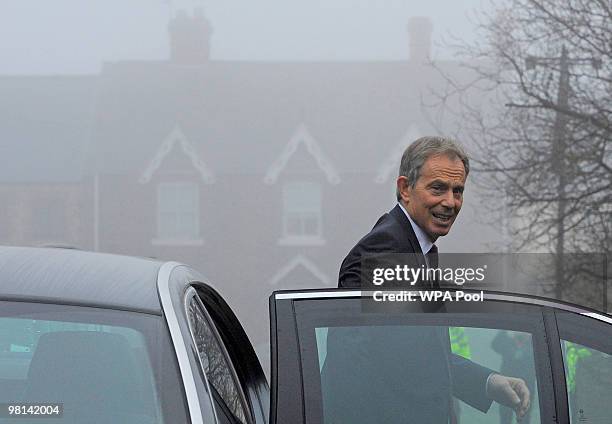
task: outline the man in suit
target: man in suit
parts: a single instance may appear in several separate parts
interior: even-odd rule
[[[328,357],[322,372],[322,381],[326,416],[332,417],[330,422],[345,422],[343,414],[353,414],[355,409],[363,411],[350,422],[356,422],[369,413],[353,404],[365,377],[373,392],[380,390],[387,394],[378,401],[387,403],[372,418],[384,410],[391,414],[385,422],[408,422],[447,423],[451,418],[451,396],[455,396],[485,413],[493,400],[514,408],[520,419],[529,408],[529,391],[523,380],[501,375],[450,352],[450,345],[447,328],[441,327],[413,327],[410,331],[388,325],[382,333],[374,328],[355,330],[330,329],[328,336]],[[437,248],[434,244],[438,238],[448,233],[462,206],[463,192],[469,169],[469,160],[461,146],[449,139],[441,137],[422,137],[409,146],[402,156],[396,191],[398,203],[391,211],[380,218],[371,231],[357,243],[342,262],[339,275],[339,288],[361,288],[361,273],[362,261],[382,254],[403,253],[415,254],[418,263],[433,268],[437,267]],[[371,368],[368,364],[374,358],[378,359],[377,376],[354,376],[363,369]],[[346,370],[341,358],[351,358],[354,371]],[[402,390],[388,390],[391,383],[396,387]],[[398,332],[395,338],[389,333]],[[428,287],[437,288],[434,283]]]
[[[348,254],[342,263],[339,275],[339,287],[352,287],[356,288],[361,286],[361,263],[366,258],[387,253],[408,253],[417,254],[426,265],[434,268],[437,264],[437,248],[434,244],[438,237],[447,235],[462,206],[464,185],[469,171],[469,159],[460,146],[451,140],[439,137],[422,137],[410,145],[402,156],[396,191],[398,203],[390,212],[380,217],[373,229],[358,242]]]

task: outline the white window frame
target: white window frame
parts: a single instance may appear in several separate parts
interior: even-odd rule
[[[292,246],[317,246],[324,245],[326,242],[323,236],[322,190],[320,183],[309,181],[291,181],[284,184],[282,192],[282,233],[278,243],[279,245]],[[310,184],[314,186],[319,190],[319,206],[317,211],[310,211],[309,213],[313,213],[317,222],[317,229],[315,233],[309,234],[292,234],[288,229],[288,222],[291,213],[295,213],[295,211],[288,212],[286,202],[287,191],[293,187],[297,187]]]
[[[153,245],[188,246],[198,246],[203,244],[203,240],[200,236],[200,212],[199,185],[194,182],[164,182],[157,185],[157,198],[156,221],[157,236],[151,240]],[[162,194],[164,190],[173,189],[175,190],[187,187],[191,188],[195,197],[195,210],[191,212],[195,213],[194,222],[195,230],[192,236],[170,236],[162,234],[161,222],[162,200]],[[176,213],[181,212],[176,210]]]

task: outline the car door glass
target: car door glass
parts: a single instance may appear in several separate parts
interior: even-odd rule
[[[540,419],[537,382],[532,339],[532,335],[526,332],[485,328],[461,327],[450,327],[449,332],[452,352],[474,362],[500,372],[504,375],[520,378],[524,380],[531,394],[531,407],[521,421],[521,424],[540,423]],[[516,422],[512,408],[495,403],[486,415],[486,418],[475,409],[464,403],[455,400],[454,404],[459,422],[478,423],[493,423],[508,424]]]
[[[568,313],[558,313],[557,318],[563,356],[570,414],[570,422],[575,423],[601,424],[610,422],[610,395],[612,391],[612,331],[609,325],[590,318]]]
[[[540,423],[540,419],[532,339],[532,335],[525,332],[484,328],[462,327],[448,327],[452,353],[505,375],[522,378],[526,383],[531,393],[531,408],[520,424]],[[332,337],[339,339],[342,344],[355,344],[355,339],[362,339],[357,344],[370,340],[376,340],[389,346],[394,335],[409,339],[417,340],[429,333],[434,334],[441,329],[436,327],[406,328],[383,326],[365,327],[337,327],[332,330]],[[452,402],[453,415],[459,423],[492,423],[509,424],[515,422],[514,413],[511,408],[495,403],[485,414],[455,397]],[[315,328],[320,371],[322,380],[326,378],[324,370],[327,351],[329,328]],[[428,373],[418,376],[413,373],[411,387],[422,389],[430,379]],[[335,358],[334,362],[338,361],[350,363],[355,352],[345,351],[347,357]],[[439,394],[433,394],[433,399],[438,400]],[[324,385],[322,389],[324,393],[329,388]],[[325,422],[334,422],[334,420],[326,418]],[[368,355],[367,351],[361,351],[363,355]],[[332,385],[336,383],[328,380],[328,384]],[[379,392],[376,396],[385,396]],[[428,349],[435,349],[433,344]],[[395,390],[390,385],[388,390]],[[329,392],[328,397],[335,396]],[[427,352],[412,348],[423,353]],[[396,370],[401,369],[398,364]]]
[[[547,355],[541,312],[535,309],[519,318],[512,314],[497,313],[387,316],[374,314],[343,312],[341,305],[323,300],[310,311],[306,301],[295,302],[298,325],[299,346],[304,376],[305,413],[312,417],[305,422],[350,422],[354,424],[376,422],[442,422],[510,424],[516,422],[514,410],[491,401],[486,394],[486,380],[493,372],[523,379],[530,391],[531,408],[522,423],[541,423],[541,380]],[[550,392],[546,391],[549,411],[553,403]]]
[[[240,387],[226,352],[209,320],[203,307],[194,295],[189,302],[189,318],[191,327],[204,373],[210,384],[218,417],[221,422],[248,424],[245,405],[244,396]]]

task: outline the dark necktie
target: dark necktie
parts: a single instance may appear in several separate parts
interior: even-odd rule
[[[437,268],[438,266],[438,249],[437,247],[434,243],[427,254],[427,260],[429,268]]]
[[[426,256],[427,256],[428,268],[432,268],[433,269],[438,268],[438,250],[437,245],[433,244]],[[439,282],[436,278],[430,282],[432,288],[438,289],[439,287]]]

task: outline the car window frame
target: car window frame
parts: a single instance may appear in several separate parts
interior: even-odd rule
[[[268,418],[270,407],[270,388],[258,356],[249,338],[240,321],[232,309],[225,300],[210,284],[202,282],[206,280],[201,276],[197,275],[189,281],[191,286],[196,289],[200,299],[205,306],[207,312],[210,316],[231,360],[254,417],[256,424],[269,424]]]
[[[248,400],[243,383],[236,372],[235,365],[221,336],[214,321],[197,291],[194,287],[189,287],[185,294],[185,311],[190,335],[192,339],[193,345],[196,350],[199,366],[199,370],[205,382],[217,423],[223,423],[219,416],[221,411],[226,417],[230,409],[210,381],[209,376],[206,374],[204,365],[202,361],[196,340],[193,326],[191,322],[189,309],[191,301],[195,300],[203,313],[203,317],[207,324],[221,350],[221,352],[228,367],[234,385],[237,389],[240,402],[245,414],[246,424],[256,424],[253,408],[251,404]],[[217,397],[224,401],[219,403]],[[220,403],[222,411],[218,410]]]
[[[306,408],[304,400],[306,395],[300,355],[300,341],[298,337],[298,324],[296,320],[294,303],[302,299],[321,299],[341,297],[353,298],[368,297],[372,293],[343,289],[320,289],[312,290],[275,291],[269,298],[271,329],[271,424],[287,422],[308,423],[305,418]],[[485,297],[485,301],[500,301],[518,305],[522,304],[534,306],[540,311],[544,328],[538,337],[534,337],[534,359],[537,373],[541,415],[542,422],[567,422],[569,417],[565,393],[565,378],[563,369],[560,345],[553,310],[557,303],[531,297],[507,295],[490,292]],[[567,305],[568,309],[581,312],[578,308]],[[541,346],[537,353],[535,349],[536,342]]]

